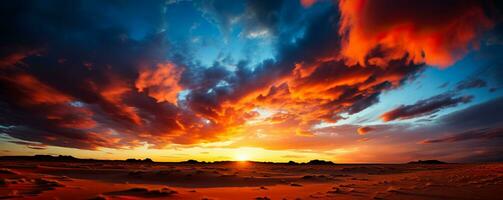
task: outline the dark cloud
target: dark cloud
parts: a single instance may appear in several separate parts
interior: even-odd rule
[[[499,113],[503,113],[503,98],[500,97],[495,99],[472,106],[465,109],[454,112],[444,116],[439,119],[439,126],[445,129],[454,129],[458,130],[479,128],[496,127],[503,125],[503,116]]]
[[[446,82],[438,86],[438,88],[444,88],[448,86],[449,84],[449,82]]]
[[[457,160],[454,160],[454,162],[468,162],[472,163],[477,162],[503,162],[503,157],[500,155],[503,155],[503,149],[500,147],[494,147],[493,149],[489,150],[482,148],[479,150],[473,151],[476,153],[469,154],[469,155]]]
[[[459,82],[456,86],[457,91],[458,90],[462,90],[474,88],[480,88],[485,87],[487,86],[487,82],[481,79],[471,79],[473,80],[468,80]]]
[[[487,66],[485,66],[485,70],[480,74],[480,77],[484,77],[489,83],[488,85],[494,88],[499,88],[503,87],[503,81],[501,77],[503,77],[503,68],[500,66],[503,66],[503,60],[499,59],[501,57],[498,52],[500,52],[503,50],[502,45],[490,45],[485,47],[480,52],[484,55],[484,59],[488,62]]]
[[[250,26],[259,27],[265,27],[263,28],[275,27],[279,23],[280,17],[281,9],[283,5],[283,0],[273,1],[261,0],[255,1],[257,0],[250,0],[246,2],[246,6],[250,13],[246,17],[255,18],[256,24]]]
[[[423,116],[431,114],[437,112],[442,109],[456,106],[463,103],[467,103],[472,100],[473,96],[463,96],[457,97],[452,93],[447,93],[439,95],[427,99],[421,100],[411,105],[402,105],[381,115],[380,117],[383,121],[387,122],[388,121],[409,119]]]
[[[155,32],[160,25],[162,1],[152,1],[141,6],[123,2],[109,2],[103,3],[92,1],[51,1],[43,3],[33,2],[2,2],[2,12],[7,15],[1,22],[6,31],[2,35],[2,57],[7,59],[0,74],[0,85],[2,89],[2,114],[1,123],[6,126],[13,126],[2,131],[16,138],[52,145],[88,149],[99,147],[119,148],[138,145],[138,141],[146,141],[164,143],[162,139],[153,139],[151,135],[168,135],[181,128],[177,119],[180,113],[176,107],[169,103],[158,103],[146,93],[137,93],[134,84],[140,68],[156,68],[158,64],[167,61],[164,57],[167,47],[167,41]],[[129,13],[134,8],[136,14],[126,16],[133,24],[129,24],[117,19],[118,15],[106,15],[112,10],[122,13]],[[137,21],[145,25],[141,27],[131,27]],[[104,8],[108,12],[95,12]],[[137,133],[149,133],[142,135]]]
[[[233,24],[239,23],[244,25],[244,29],[241,33],[243,37],[248,37],[253,38],[274,35],[278,28],[279,23],[283,14],[282,9],[284,5],[284,1],[280,0],[276,1],[258,0],[252,0],[244,2],[240,1],[225,1],[212,0],[206,1],[197,2],[200,8],[207,16],[210,20],[219,25],[221,31],[226,35],[232,32]],[[291,12],[295,12],[294,10],[290,10]]]
[[[469,140],[482,140],[499,139],[503,138],[503,129],[501,128],[495,128],[491,129],[487,128],[485,129],[479,129],[465,132],[457,134],[453,136],[446,137],[438,139],[430,139],[422,141],[421,144],[441,143],[448,142],[459,142]]]
[[[403,134],[396,134],[395,142],[406,143],[412,141],[416,142],[412,155],[422,158],[448,160],[452,162],[492,162],[502,160],[501,153],[503,149],[501,147],[503,132],[502,134],[503,121],[503,117],[497,113],[503,112],[503,99],[502,97],[474,105],[468,107],[436,118],[434,122],[418,126],[407,131],[408,137],[403,137]],[[394,131],[404,132],[402,131],[407,128],[402,128]]]

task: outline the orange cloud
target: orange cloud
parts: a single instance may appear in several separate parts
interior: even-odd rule
[[[0,69],[10,67],[18,63],[19,63],[25,58],[29,56],[37,54],[41,50],[23,50],[25,49],[17,51],[16,51],[4,57],[0,58]]]
[[[315,3],[316,3],[317,0],[300,0],[302,6],[306,8],[310,7],[311,6]]]
[[[374,128],[365,126],[366,127],[361,127],[357,129],[357,133],[360,135],[364,135],[368,133],[369,132],[374,130]]]
[[[91,111],[83,108],[78,108],[67,106],[72,101],[72,97],[69,96],[58,91],[46,84],[42,82],[32,75],[20,73],[21,74],[14,74],[9,77],[0,77],[0,81],[4,79],[10,82],[22,98],[19,98],[17,103],[24,107],[40,107],[47,106],[52,109],[47,109],[45,118],[53,123],[57,124],[59,127],[68,128],[93,128],[97,123],[91,118],[93,114]]]
[[[67,103],[71,101],[71,97],[64,94],[43,83],[33,76],[32,75],[20,73],[21,74],[13,74],[9,76],[1,76],[0,79],[4,80],[9,82],[17,87],[16,94],[27,97],[22,99],[22,103],[27,105],[50,104],[60,104]]]
[[[139,92],[146,91],[150,97],[155,98],[157,102],[161,102],[166,101],[175,104],[177,103],[177,98],[178,92],[183,89],[179,83],[183,70],[182,68],[178,68],[172,63],[167,63],[163,64],[158,64],[156,69],[145,69],[141,71],[139,76],[135,84]]]
[[[104,109],[122,119],[125,119],[139,126],[142,122],[142,118],[138,115],[135,107],[130,106],[123,102],[123,99],[126,94],[132,90],[128,86],[128,85],[118,78],[113,76],[109,78],[113,81],[109,85],[98,88],[100,94],[105,102],[110,103],[108,104],[103,103]]]
[[[450,66],[465,55],[469,49],[477,47],[477,39],[480,33],[492,27],[493,23],[485,14],[480,1],[472,0],[450,0],[446,1],[422,0],[405,1],[383,0],[341,0],[339,3],[341,18],[339,34],[343,37],[341,54],[349,64],[373,65],[386,66],[389,61],[402,58],[408,56],[408,62],[421,63],[441,67]]]
[[[382,68],[373,66],[363,67],[352,67],[346,66],[342,61],[326,61],[322,60],[312,64],[297,64],[295,69],[292,75],[281,80],[285,81],[271,86],[268,91],[264,92],[253,99],[246,102],[252,104],[251,108],[257,107],[272,110],[276,112],[266,121],[271,125],[286,121],[296,121],[289,126],[297,127],[291,131],[301,135],[308,135],[312,134],[312,127],[322,122],[336,122],[342,118],[339,114],[344,113],[353,114],[365,109],[378,101],[377,97],[383,90],[387,90],[399,86],[408,75],[418,69],[418,66],[391,65],[386,68]]]
[[[98,124],[92,118],[93,112],[87,109],[83,108],[77,108],[65,106],[56,107],[54,110],[49,111],[48,115],[46,116],[47,120],[52,122],[63,128],[84,129],[89,129],[94,127]]]

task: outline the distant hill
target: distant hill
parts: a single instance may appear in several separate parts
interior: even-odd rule
[[[0,157],[0,160],[13,160],[32,161],[62,161],[66,162],[71,161],[77,161],[88,160],[86,159],[79,159],[72,156],[58,155],[60,156],[44,155],[35,155],[33,156],[4,156]]]
[[[191,159],[185,161],[175,162],[156,162],[149,158],[142,159],[130,158],[123,160],[110,160],[88,159],[76,158],[72,156],[62,155],[35,155],[33,156],[0,156],[0,161],[26,161],[49,162],[117,162],[136,163],[140,164],[157,163],[168,163],[191,164],[229,164],[240,163],[243,161],[213,161],[209,162],[203,161],[199,161]],[[294,161],[284,162],[274,162],[252,161],[245,161],[248,163],[262,164],[293,165],[334,165],[337,163],[330,161],[315,159],[308,162],[299,163]],[[424,161],[420,161],[410,162],[410,164],[439,164],[444,163],[439,161],[434,161],[428,160]]]
[[[130,159],[126,159],[126,162],[132,162],[136,163],[140,162],[147,163],[153,163],[153,162],[150,158],[146,158],[142,160],[140,159],[128,158]]]
[[[327,161],[321,160],[314,159],[316,160],[312,160],[307,163],[307,164],[314,165],[331,165],[336,164],[331,161]]]
[[[76,158],[72,156],[61,155],[57,156],[49,155],[35,155],[33,156],[2,156],[0,157],[0,161],[28,161],[49,162],[104,162],[102,161],[111,162],[120,162],[141,163],[151,163],[155,162],[153,161],[149,158],[143,159],[132,159],[132,158],[125,160],[104,160],[90,159],[86,159]]]
[[[448,163],[437,160],[420,160],[416,161],[412,161],[407,164],[446,164]]]

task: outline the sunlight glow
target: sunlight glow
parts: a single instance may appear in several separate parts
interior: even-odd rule
[[[238,161],[248,161],[250,159],[249,155],[245,154],[238,154],[235,156],[235,160]]]

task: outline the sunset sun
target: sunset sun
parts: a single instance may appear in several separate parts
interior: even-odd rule
[[[237,161],[247,161],[251,158],[250,157],[248,154],[240,153],[238,155],[237,153],[234,159]]]

